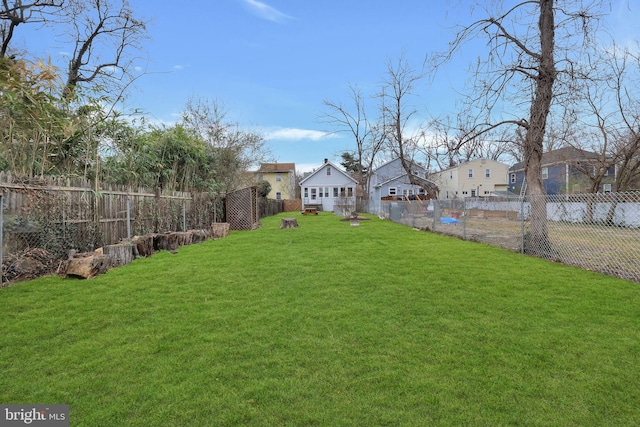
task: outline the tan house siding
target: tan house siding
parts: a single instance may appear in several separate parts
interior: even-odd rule
[[[256,173],[258,180],[264,180],[270,183],[271,187],[271,191],[266,198],[274,199],[291,200],[296,198],[295,163],[269,163],[267,164],[261,164],[260,168]]]
[[[438,185],[439,189],[438,199],[450,199],[470,197],[483,197],[488,196],[497,191],[506,191],[508,183],[508,176],[509,166],[505,164],[489,159],[477,159],[445,170],[434,174],[434,179]]]

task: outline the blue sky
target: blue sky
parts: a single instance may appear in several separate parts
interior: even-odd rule
[[[326,0],[322,1],[246,0],[187,1],[178,9],[173,1],[135,1],[131,3],[143,14],[152,18],[148,69],[171,73],[149,75],[141,79],[135,99],[143,102],[158,120],[176,120],[187,97],[194,95],[215,98],[223,102],[233,118],[245,126],[259,130],[267,139],[275,161],[295,162],[299,170],[306,171],[321,165],[324,158],[337,159],[340,153],[353,145],[348,136],[331,134],[331,127],[319,119],[326,110],[322,99],[338,101],[346,96],[349,83],[357,83],[365,93],[374,93],[379,86],[387,59],[396,57],[405,51],[408,60],[419,69],[429,49],[444,49],[452,33],[443,27],[447,14],[444,7],[434,7],[438,2],[408,0],[380,1]],[[374,100],[369,105],[373,116]]]
[[[125,107],[142,109],[152,119],[166,123],[176,122],[190,97],[216,99],[224,105],[231,119],[245,128],[258,131],[264,135],[276,162],[295,162],[299,171],[308,171],[321,165],[324,158],[339,161],[339,153],[354,148],[349,135],[331,134],[332,128],[319,119],[326,110],[323,99],[347,102],[348,84],[357,84],[366,95],[378,92],[388,59],[396,59],[405,51],[405,58],[418,70],[429,52],[445,50],[454,33],[453,26],[470,20],[468,0],[322,0],[182,0],[128,0],[137,14],[151,21],[148,28],[151,38],[146,41],[138,65],[146,70],[127,100]],[[412,101],[423,117],[455,111],[456,90],[462,87],[468,63],[475,58],[457,58],[440,72],[431,85],[425,80]],[[611,21],[618,37],[639,39],[640,5],[636,0],[613,0]],[[60,59],[65,47],[43,39],[43,54]],[[369,115],[375,115],[375,101],[371,98],[368,102]]]

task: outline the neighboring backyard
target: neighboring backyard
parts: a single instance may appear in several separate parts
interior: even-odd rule
[[[289,213],[263,219],[260,230],[234,232],[222,239],[180,248],[177,254],[162,252],[88,281],[49,277],[0,288],[0,404],[70,404],[71,426],[421,426],[425,425],[640,426],[640,284],[526,256],[503,249],[421,231],[372,216],[355,227],[330,213],[305,216]],[[294,214],[300,228],[279,229],[281,219]]]

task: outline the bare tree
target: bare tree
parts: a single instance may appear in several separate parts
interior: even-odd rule
[[[47,21],[47,15],[54,13],[63,6],[65,0],[33,0],[29,1],[17,0],[2,0],[0,7],[0,36],[1,40],[0,53],[0,58],[6,56],[14,34],[15,30],[19,25],[27,23],[42,23]]]
[[[381,93],[379,94],[381,109],[381,121],[386,142],[388,147],[400,160],[401,164],[407,175],[411,184],[423,188],[428,196],[432,198],[437,198],[437,188],[425,177],[415,176],[415,156],[419,149],[420,143],[425,134],[420,130],[411,134],[408,128],[411,121],[419,111],[409,103],[410,97],[415,94],[416,86],[424,76],[412,68],[402,53],[396,61],[388,60]]]
[[[377,156],[384,146],[384,138],[379,125],[369,121],[366,111],[365,99],[359,87],[355,85],[348,85],[350,105],[346,106],[341,102],[326,101],[322,102],[329,111],[322,116],[322,120],[336,127],[336,132],[343,132],[351,134],[356,145],[355,150],[346,154],[352,156],[355,163],[356,180],[361,187],[365,189],[365,194],[369,195],[368,175],[374,166]]]
[[[476,138],[464,144],[460,143],[468,133],[465,130],[467,126],[452,122],[451,118],[448,116],[442,119],[435,119],[430,122],[425,133],[425,145],[422,150],[425,156],[441,170],[455,166],[477,158],[486,158],[497,161],[506,156],[512,157],[510,149],[514,141],[514,134],[509,130],[505,129],[488,132],[481,138]]]
[[[200,136],[205,143],[211,177],[218,184],[215,192],[221,194],[238,189],[245,185],[249,185],[251,179],[244,172],[264,162],[270,155],[262,136],[255,132],[243,130],[238,125],[227,118],[227,112],[220,101],[200,98],[193,98],[188,100],[186,109],[183,115],[183,122],[185,126]]]
[[[483,37],[489,38],[489,52],[485,60],[479,60],[473,77],[474,89],[468,100],[471,112],[475,114],[476,124],[461,142],[463,144],[499,127],[507,125],[519,127],[523,133],[522,149],[528,194],[531,202],[531,225],[526,251],[543,256],[553,256],[548,238],[546,203],[542,181],[542,157],[549,116],[554,105],[561,107],[563,102],[557,102],[560,96],[571,93],[575,82],[585,75],[578,66],[580,54],[587,52],[596,32],[601,1],[595,0],[585,7],[580,0],[523,0],[501,11],[493,13],[487,12],[488,16],[460,29],[448,52],[449,56],[461,49],[464,44]],[[495,0],[494,4],[499,10],[503,3]]]
[[[72,28],[70,35],[73,39],[74,49],[69,64],[63,97],[68,100],[73,97],[79,84],[97,81],[113,83],[118,81],[131,79],[133,57],[130,56],[131,52],[139,49],[141,41],[147,37],[146,22],[136,17],[127,0],[69,0],[68,12]]]

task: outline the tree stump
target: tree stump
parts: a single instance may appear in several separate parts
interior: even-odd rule
[[[68,261],[66,271],[66,275],[88,279],[92,278],[99,274],[105,273],[110,266],[111,256],[97,253],[84,253],[82,254],[78,254]]]
[[[297,218],[283,218],[281,221],[280,229],[289,228],[298,228]]]
[[[207,230],[202,229],[199,229],[195,230],[191,230],[187,231],[191,234],[191,242],[194,244],[201,243],[207,240],[208,238],[208,234]]]
[[[122,244],[106,245],[103,249],[103,254],[111,256],[111,266],[118,267],[124,265],[129,264],[133,261],[134,257],[134,248],[137,250],[133,244],[127,243]]]
[[[217,239],[225,237],[229,234],[230,227],[229,223],[213,223],[211,226],[211,236],[213,239]]]
[[[178,237],[176,233],[164,233],[162,234],[158,234],[154,235],[153,245],[156,251],[165,250],[172,252],[176,251],[178,247]]]
[[[143,236],[134,236],[131,242],[136,247],[136,251],[133,252],[136,257],[147,257],[152,255],[154,251],[153,238],[153,234],[148,234]]]

